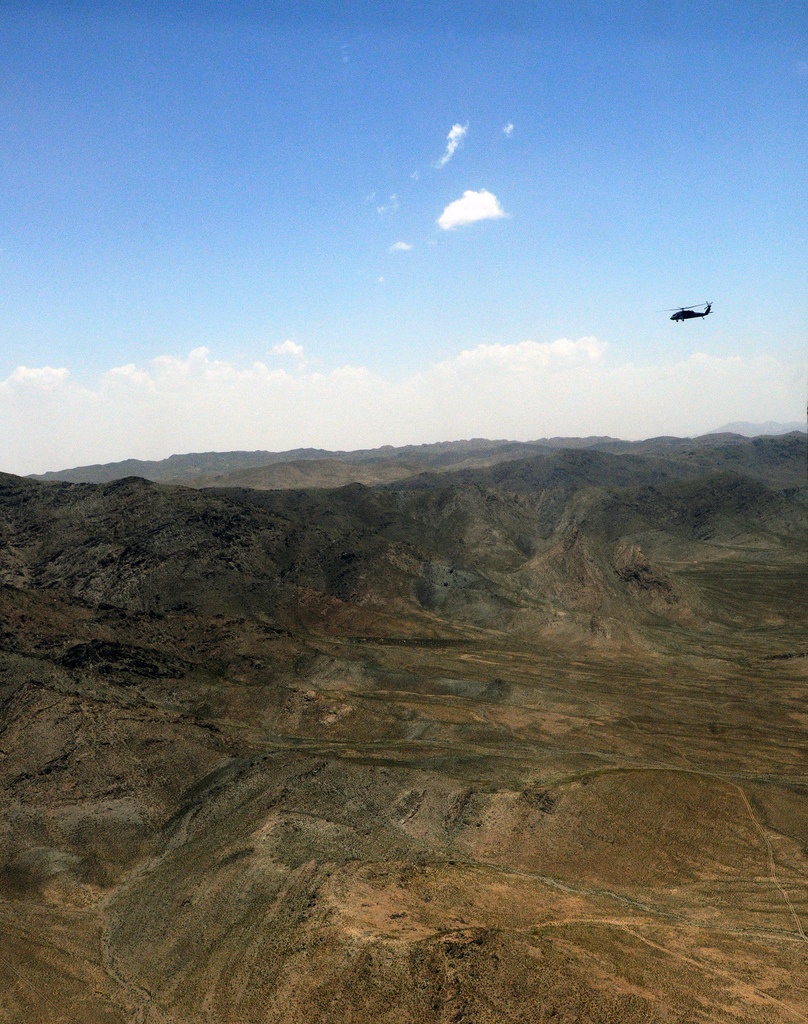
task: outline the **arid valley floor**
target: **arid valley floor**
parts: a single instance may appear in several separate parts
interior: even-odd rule
[[[751,440],[737,436],[523,446],[484,444],[350,454],[309,453],[283,462],[174,465],[171,484],[131,476],[92,483],[0,477],[0,1021],[30,1024],[487,1024],[497,1022],[548,1024],[790,1024],[808,1021],[808,578],[806,570],[806,438],[797,433]]]

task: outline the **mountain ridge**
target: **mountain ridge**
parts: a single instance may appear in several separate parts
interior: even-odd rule
[[[346,451],[329,451],[321,449],[293,449],[285,452],[243,451],[177,454],[157,461],[130,459],[121,462],[93,465],[29,475],[30,479],[82,483],[103,483],[136,475],[157,482],[185,484],[189,486],[259,486],[288,487],[296,477],[300,486],[332,486],[352,482],[356,476],[364,476],[359,482],[368,483],[400,478],[431,470],[448,469],[462,464],[483,465],[550,451],[569,449],[603,450],[614,453],[670,451],[742,443],[748,439],[743,434],[726,434],[715,431],[697,438],[659,437],[631,442],[605,436],[580,438],[555,437],[526,442],[479,439]],[[378,479],[373,479],[376,466]]]

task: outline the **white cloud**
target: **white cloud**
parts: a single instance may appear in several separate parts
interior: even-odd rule
[[[402,252],[407,251],[412,251],[413,245],[404,241],[398,241],[391,245],[388,251],[392,253],[400,251]]]
[[[472,190],[466,190],[461,198],[449,204],[437,220],[438,225],[445,230],[451,230],[457,227],[473,223],[480,220],[505,218],[509,216],[502,208],[496,196],[482,188],[478,193]]]
[[[195,349],[185,357],[163,356],[141,367],[133,364],[111,368],[93,384],[80,384],[64,369],[20,367],[0,384],[0,423],[4,424],[0,466],[3,471],[27,473],[127,458],[162,458],[174,453],[211,450],[282,450],[306,446],[347,449],[485,436],[528,440],[544,436],[606,434],[632,439],[663,434],[694,435],[735,420],[798,420],[803,417],[805,368],[766,357],[719,357],[701,353],[655,365],[614,364],[603,340],[588,338],[475,345],[400,380],[352,364],[321,373],[298,361],[290,371],[256,362],[246,367],[213,358],[206,348]]]
[[[509,123],[503,127],[503,132],[506,137],[510,137],[513,133],[514,127],[513,123]]]
[[[594,362],[600,360],[606,349],[606,344],[593,337],[585,337],[575,341],[560,339],[547,343],[541,343],[530,340],[508,345],[498,344],[481,344],[472,349],[462,351],[450,360],[435,364],[434,370],[438,373],[455,373],[475,368],[483,371],[528,372],[547,367],[554,363],[575,363],[586,361]]]
[[[123,366],[113,368],[106,372],[102,379],[108,386],[113,387],[117,385],[125,386],[138,384],[147,386],[151,383],[151,379],[145,371],[130,363]]]
[[[447,164],[452,157],[467,133],[468,129],[468,124],[464,125],[454,124],[447,136],[447,146],[443,156],[433,165],[437,168],[441,168]]]
[[[32,368],[22,365],[15,369],[5,383],[11,383],[41,389],[47,389],[55,387],[67,379],[69,375],[69,370],[65,368],[54,368],[47,366],[39,368]]]
[[[305,362],[305,355],[303,346],[291,340],[284,340],[286,341],[274,345],[272,351],[275,355],[284,356],[291,356],[301,363]]]

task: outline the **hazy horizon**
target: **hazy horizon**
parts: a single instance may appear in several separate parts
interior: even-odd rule
[[[541,437],[608,435],[632,441],[662,435],[699,436],[733,420],[795,422],[804,406],[804,375],[767,356],[749,360],[694,354],[679,362],[660,366],[610,365],[597,338],[561,340],[549,344],[481,345],[398,381],[371,373],[367,368],[346,366],[325,372],[308,365],[302,352],[291,354],[297,365],[290,368],[258,362],[246,368],[212,358],[206,349],[195,350],[186,359],[158,358],[146,369],[132,365],[111,369],[93,386],[82,385],[63,369],[18,369],[0,388],[0,396],[7,432],[0,469],[21,474],[134,458],[152,460],[190,451],[261,450],[281,451],[308,447],[342,450],[418,444],[469,437],[506,438],[523,442]]]
[[[297,446],[293,448],[275,449],[216,449],[175,452],[157,459],[142,459],[135,456],[127,456],[104,463],[89,463],[81,465],[61,466],[26,474],[22,472],[16,475],[39,476],[101,466],[124,464],[131,462],[158,463],[197,456],[204,457],[212,455],[249,454],[265,452],[269,455],[282,455],[297,452],[318,451],[326,455],[353,454],[363,451],[382,451],[386,449],[429,447],[433,445],[473,445],[475,441],[507,445],[516,443],[535,444],[595,438],[607,438],[612,441],[640,442],[653,440],[660,437],[679,437],[684,440],[723,433],[732,433],[749,438],[768,436],[778,436],[793,432],[808,433],[808,425],[797,421],[784,423],[775,421],[756,423],[743,421],[726,424],[705,432],[701,435],[659,435],[637,438],[622,438],[609,435],[548,435],[521,440],[502,437],[471,437],[443,438],[432,442],[404,443],[395,446],[384,444],[367,448],[329,449],[316,446]]]

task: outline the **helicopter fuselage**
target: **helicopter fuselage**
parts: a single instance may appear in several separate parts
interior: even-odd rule
[[[696,318],[703,318],[710,314],[711,310],[709,304],[703,312],[697,312],[691,309],[681,309],[677,311],[671,316],[671,320],[680,322],[687,319]]]

